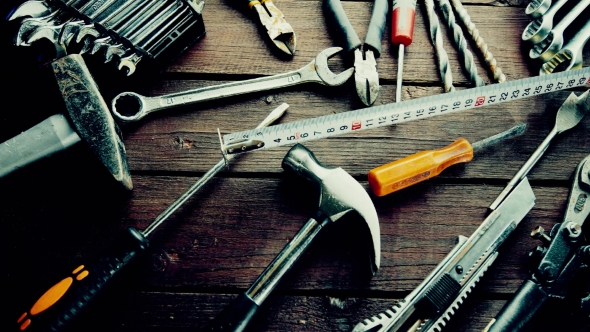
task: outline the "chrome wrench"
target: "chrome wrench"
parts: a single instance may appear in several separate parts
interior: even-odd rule
[[[590,0],[582,0],[574,7],[568,13],[549,33],[545,39],[533,46],[529,53],[529,57],[532,59],[540,59],[544,62],[547,62],[557,52],[564,46],[564,31],[586,8],[590,4]]]
[[[569,70],[578,69],[583,66],[583,51],[584,47],[590,38],[590,21],[588,21],[576,35],[559,51],[547,62],[543,64],[540,70],[540,75],[550,74],[553,72],[565,71]]]
[[[559,0],[540,17],[529,23],[523,32],[522,37],[522,41],[529,41],[535,44],[540,42],[545,39],[553,27],[553,22],[555,15],[559,10],[568,0]]]
[[[339,47],[333,47],[324,50],[318,54],[314,60],[307,65],[297,70],[281,74],[248,80],[229,83],[186,91],[157,97],[147,97],[131,92],[125,92],[118,95],[112,100],[112,113],[119,120],[129,122],[138,121],[148,114],[174,107],[248,93],[280,88],[304,83],[313,82],[329,86],[338,86],[343,84],[354,74],[354,68],[350,68],[337,75],[328,68],[328,59],[343,50]]]
[[[541,16],[548,10],[552,3],[552,0],[532,0],[527,6],[525,10],[525,13],[530,16],[534,18],[538,18]]]

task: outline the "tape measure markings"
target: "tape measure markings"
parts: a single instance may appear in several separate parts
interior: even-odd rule
[[[390,125],[486,106],[530,97],[547,93],[586,85],[590,85],[590,68],[584,68],[576,70],[556,73],[548,75],[533,77],[438,95],[429,96],[417,99],[382,105],[313,118],[251,130],[223,135],[224,146],[239,141],[248,141],[244,150],[227,153],[239,153],[261,148],[265,149],[360,131]]]

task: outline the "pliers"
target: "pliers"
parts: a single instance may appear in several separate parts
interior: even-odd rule
[[[290,55],[294,55],[296,46],[296,37],[292,27],[289,23],[287,23],[282,13],[274,4],[271,0],[238,0],[241,1],[246,1],[249,7],[257,12],[261,24],[265,27],[270,38],[275,45],[282,51]]]
[[[370,106],[376,100],[379,90],[379,81],[375,59],[379,57],[381,52],[381,41],[386,22],[388,10],[388,4],[387,0],[375,0],[374,2],[372,14],[365,40],[363,45],[353,28],[344,11],[340,0],[325,0],[326,14],[329,21],[335,25],[340,37],[343,48],[349,53],[354,53],[355,80],[357,93],[364,104]]]

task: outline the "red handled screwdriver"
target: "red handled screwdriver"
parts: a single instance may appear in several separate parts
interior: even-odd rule
[[[392,44],[399,44],[398,66],[396,94],[396,102],[401,101],[401,88],[403,69],[404,48],[408,46],[412,43],[414,28],[416,0],[393,0],[392,11],[392,19],[391,40]]]

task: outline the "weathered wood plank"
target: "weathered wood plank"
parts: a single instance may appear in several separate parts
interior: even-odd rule
[[[326,164],[341,166],[356,176],[365,176],[369,170],[384,163],[409,155],[424,149],[440,148],[462,136],[473,142],[505,130],[514,125],[523,122],[528,124],[528,131],[522,136],[505,142],[483,152],[474,161],[465,167],[459,166],[440,175],[444,177],[509,179],[537,147],[554,125],[556,111],[570,92],[559,92],[508,103],[386,127],[369,130],[354,134],[306,143]],[[359,108],[357,97],[352,93],[344,95],[335,89],[316,92],[302,89],[297,91],[263,93],[190,106],[146,118],[142,124],[123,127],[131,169],[145,171],[174,171],[205,172],[221,158],[216,130],[220,128],[223,133],[235,132],[254,127],[274,108],[284,101],[290,105],[280,124]],[[567,180],[576,164],[590,151],[590,135],[585,135],[590,129],[590,119],[584,119],[577,127],[557,138],[544,157],[531,173],[531,179],[552,179]],[[243,157],[232,165],[231,172],[280,172],[280,162],[289,147],[283,147],[253,152]],[[209,81],[183,81],[181,85],[173,81],[165,81],[151,93],[157,95],[214,83]],[[406,95],[412,99],[440,93],[438,88],[410,87],[405,88]],[[385,99],[391,101],[394,97],[394,90],[390,85],[381,88],[381,103]],[[353,83],[344,86],[349,91],[354,91]]]

